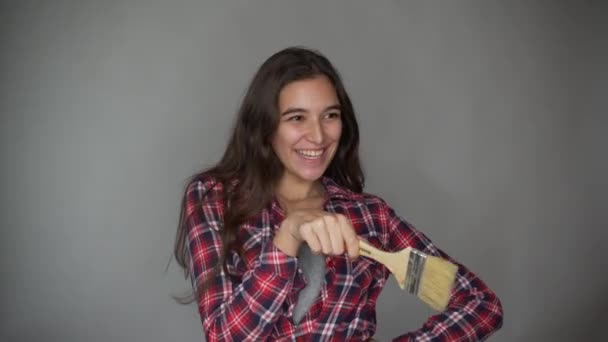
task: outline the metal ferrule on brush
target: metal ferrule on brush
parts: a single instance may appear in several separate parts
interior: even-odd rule
[[[409,256],[407,269],[405,283],[405,290],[412,294],[417,295],[419,289],[422,273],[423,272],[426,259],[426,254],[423,253],[415,249],[412,249]]]

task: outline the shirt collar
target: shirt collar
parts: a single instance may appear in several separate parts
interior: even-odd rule
[[[326,192],[326,196],[330,199],[345,199],[350,200],[354,198],[355,193],[349,189],[342,186],[337,183],[332,179],[324,175],[321,179],[323,185],[324,185]]]

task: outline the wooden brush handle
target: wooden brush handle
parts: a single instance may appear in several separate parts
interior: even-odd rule
[[[394,276],[400,288],[404,289],[405,285],[406,273],[408,265],[409,255],[411,250],[410,246],[398,252],[389,252],[383,251],[371,245],[366,241],[359,239],[359,247],[360,255],[370,258],[384,265]]]
[[[394,259],[393,253],[386,252],[379,249],[373,246],[366,241],[359,238],[359,249],[360,255],[368,257],[381,263],[390,269],[393,267],[393,262],[390,262]]]

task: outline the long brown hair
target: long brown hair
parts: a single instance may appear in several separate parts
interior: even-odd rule
[[[299,47],[292,47],[280,51],[268,58],[261,66],[255,75],[242,101],[227,148],[218,164],[191,177],[187,184],[198,181],[206,177],[212,177],[224,186],[224,208],[223,226],[220,232],[222,240],[221,265],[228,276],[226,259],[231,251],[235,251],[242,256],[242,242],[237,239],[239,226],[271,203],[274,195],[275,186],[283,173],[283,165],[273,151],[271,143],[279,123],[278,100],[281,89],[289,83],[322,75],[327,77],[334,86],[341,108],[342,132],[336,154],[324,174],[338,184],[358,193],[362,191],[364,184],[364,177],[358,153],[359,141],[359,131],[352,104],[342,82],[339,74],[327,58],[317,51]],[[186,222],[186,194],[184,192],[174,248],[174,255],[179,265],[183,268],[186,278],[190,278],[190,257],[188,249],[188,228]],[[212,275],[200,286],[195,291],[195,296],[199,295],[219,270],[217,266]],[[186,303],[195,300],[192,295],[187,299],[182,298],[180,302]]]

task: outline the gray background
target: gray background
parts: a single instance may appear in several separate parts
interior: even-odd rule
[[[281,1],[4,1],[0,7],[1,219],[0,257],[1,269],[0,341],[195,341],[204,339],[196,307],[176,305],[170,296],[189,289],[174,262],[164,274],[172,249],[180,196],[186,177],[218,160],[241,96],[256,68],[270,54],[287,46],[301,44],[322,50],[341,71],[356,108],[362,134],[362,156],[368,179],[366,190],[382,197],[450,254],[470,267],[496,291],[504,304],[505,326],[491,341],[606,341],[608,271],[602,248],[608,240],[606,205],[607,143],[607,6],[598,1]],[[400,293],[392,279],[378,301],[378,336],[382,341],[420,326],[430,312],[413,298]]]

